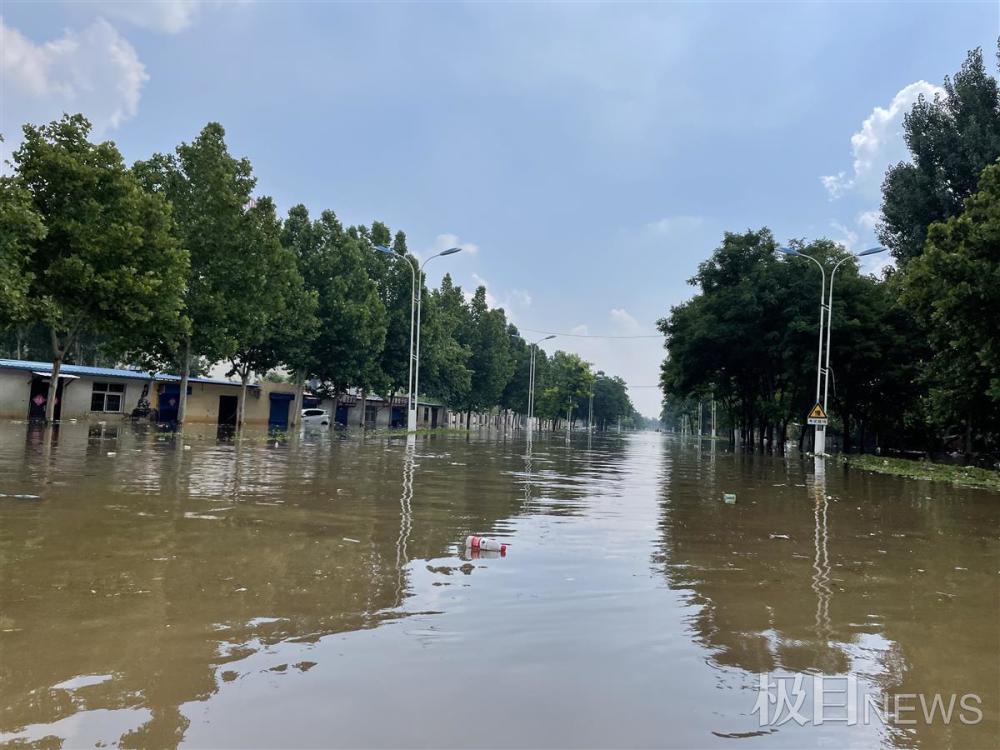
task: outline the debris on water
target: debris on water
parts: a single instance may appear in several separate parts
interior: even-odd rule
[[[723,497],[725,503],[731,505],[736,503],[736,493],[725,493]]]
[[[20,494],[10,494],[0,493],[0,498],[10,498],[18,500],[36,500],[41,499],[39,495],[19,493]]]
[[[108,457],[113,457],[117,455],[118,454],[114,451],[108,451],[107,454]]]
[[[351,543],[356,543],[356,544],[360,543],[360,540],[355,539],[347,537],[343,537],[343,541],[345,541]]]
[[[507,544],[485,537],[470,535],[465,539],[465,547],[470,550],[481,552],[499,552],[501,556],[506,555]]]
[[[183,450],[191,450],[191,446],[186,444],[183,446]]]
[[[773,533],[768,535],[770,539],[778,539],[789,540],[790,536],[786,534],[775,534]]]

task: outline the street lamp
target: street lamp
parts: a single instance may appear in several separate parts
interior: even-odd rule
[[[555,334],[551,334],[540,339],[530,345],[529,389],[528,400],[527,431],[530,438],[533,425],[534,393],[535,379],[535,370],[536,354],[538,346],[541,342],[555,338]]]
[[[417,428],[417,406],[419,382],[420,330],[422,291],[424,275],[423,270],[429,261],[435,258],[454,254],[461,251],[461,247],[452,247],[429,257],[418,268],[416,259],[411,256],[402,255],[384,246],[373,246],[377,252],[406,261],[410,267],[412,276],[411,291],[411,311],[410,344],[408,379],[408,403],[407,426],[408,432],[415,432]]]
[[[833,295],[833,283],[836,272],[842,264],[849,260],[876,254],[886,251],[886,247],[876,247],[857,253],[848,254],[836,263],[831,271],[828,297],[826,290],[826,266],[812,256],[803,253],[794,248],[778,247],[779,251],[788,256],[807,258],[820,268],[821,276],[820,317],[818,339],[816,392],[816,403],[820,404],[821,386],[821,375],[823,387],[823,411],[829,416],[828,398],[830,363],[830,347]],[[816,424],[814,428],[814,453],[821,456],[825,454],[825,425]],[[825,365],[823,352],[824,340],[824,316],[826,328],[826,344]]]

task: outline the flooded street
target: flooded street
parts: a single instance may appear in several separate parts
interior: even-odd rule
[[[258,434],[233,444],[196,430],[180,439],[126,426],[63,425],[53,447],[27,424],[0,425],[0,742],[16,747],[317,747],[324,746],[573,747],[996,747],[1000,741],[1000,494],[845,470],[833,459],[818,478],[811,459],[753,456],[653,433],[536,438],[529,452],[522,437],[449,434],[418,438],[412,451],[400,437],[359,438],[318,431],[277,443]],[[919,699],[906,699],[913,710],[886,725],[875,715],[812,723],[818,678],[836,678],[882,708],[885,695],[976,696],[982,720],[964,723],[957,701],[951,721],[925,721]],[[806,720],[760,725],[761,674],[788,686],[800,674]],[[506,557],[470,557],[463,538],[476,532],[510,543]],[[844,692],[824,703],[846,705]]]

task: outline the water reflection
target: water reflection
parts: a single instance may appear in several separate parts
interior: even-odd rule
[[[757,728],[750,713],[756,674],[860,675],[870,691],[983,693],[985,721],[977,727],[925,727],[881,733],[861,727],[784,728],[766,737],[767,746],[984,746],[997,732],[998,505],[966,490],[843,472],[839,466],[729,452],[714,441],[675,441],[656,435],[541,435],[528,442],[507,437],[347,438],[327,432],[221,440],[213,433],[158,434],[135,424],[97,430],[67,424],[48,439],[24,425],[1,425],[0,441],[0,742],[77,746],[116,742],[126,747],[366,745],[665,746],[721,746]],[[511,543],[507,557],[465,554],[466,535],[483,534]]]
[[[690,619],[691,633],[734,684],[753,690],[758,674],[859,677],[864,695],[902,694],[957,695],[976,693],[987,707],[983,722],[973,727],[965,724],[874,727],[870,737],[861,726],[853,730],[868,743],[880,742],[900,747],[975,747],[993,744],[998,736],[998,686],[1000,647],[997,572],[997,507],[991,498],[972,492],[976,502],[961,502],[969,490],[845,472],[839,467],[830,477],[831,464],[782,463],[766,456],[727,455],[720,458],[715,476],[683,463],[683,447],[670,442],[663,447],[673,466],[683,465],[686,473],[674,473],[663,485],[660,552],[653,557],[674,589],[685,593],[696,612]],[[733,507],[721,502],[721,492],[739,487],[739,501]],[[754,730],[755,717],[748,717],[746,730]]]

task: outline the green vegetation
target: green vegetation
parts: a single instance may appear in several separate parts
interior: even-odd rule
[[[256,193],[257,183],[249,160],[231,155],[220,124],[208,123],[194,140],[126,167],[114,144],[90,142],[90,124],[79,114],[42,126],[25,126],[25,141],[14,156],[14,173],[0,180],[0,353],[20,358],[50,358],[56,375],[62,363],[113,365],[124,363],[181,372],[178,422],[184,421],[189,379],[224,361],[243,386],[238,423],[243,424],[247,387],[253,377],[294,381],[300,391],[308,380],[321,394],[334,397],[350,388],[381,395],[385,403],[408,385],[414,257],[408,253],[405,234],[375,220],[372,225],[343,227],[332,210],[323,210],[315,221],[303,205],[294,206],[282,221],[271,198]],[[422,376],[421,392],[462,411],[526,411],[530,347],[500,309],[491,309],[482,285],[468,297],[446,275],[439,289],[427,290],[420,278]],[[599,423],[640,424],[621,379],[595,378],[589,365],[570,353],[558,352],[550,359],[541,350],[537,355],[536,417],[553,420],[586,416],[592,385]],[[56,398],[49,394],[47,418],[52,418]],[[388,246],[398,257],[375,251]]]
[[[5,251],[20,253],[12,268],[21,270],[21,281],[5,286],[5,295],[25,292],[19,322],[33,322],[48,332],[52,370],[45,419],[53,420],[60,367],[77,338],[84,332],[106,336],[107,348],[115,352],[155,325],[173,326],[180,314],[184,284],[189,271],[188,253],[172,234],[170,206],[161,196],[144,191],[112,142],[94,144],[87,140],[92,126],[82,115],[74,115],[41,127],[24,126],[24,141],[14,155],[15,177],[6,185],[20,205],[20,241],[5,242]],[[34,223],[36,215],[44,225],[43,232]]]
[[[809,255],[830,270],[837,261],[848,258],[836,274],[831,342],[831,430],[841,434],[844,450],[881,447],[960,451],[968,456],[995,453],[1000,447],[1000,180],[1000,94],[996,80],[985,72],[981,50],[974,50],[953,80],[945,80],[946,96],[929,101],[921,98],[905,119],[905,136],[913,159],[890,168],[884,184],[880,237],[896,258],[896,266],[877,278],[863,275],[843,248],[827,240],[790,242],[799,253]],[[662,420],[674,429],[694,414],[698,403],[718,402],[721,429],[751,445],[781,450],[814,402],[820,273],[812,261],[776,253],[777,243],[767,228],[728,234],[690,282],[700,290],[690,301],[675,307],[658,325],[666,338],[667,356],[660,375],[665,398]],[[808,430],[798,429],[800,450]]]
[[[871,455],[853,455],[845,457],[845,462],[850,468],[916,479],[947,482],[959,485],[984,488],[1000,492],[1000,472],[971,466],[961,466],[923,461],[894,458],[887,458]]]

